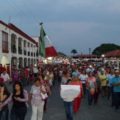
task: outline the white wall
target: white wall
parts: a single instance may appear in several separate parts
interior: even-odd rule
[[[10,29],[5,26],[1,24],[0,25],[0,62],[1,64],[1,60],[6,59],[6,61],[8,61],[7,65],[8,63],[11,64],[11,58],[13,57],[17,57],[18,60],[20,56],[21,57],[24,59],[25,58],[29,59],[27,58],[33,59],[37,59],[36,55],[35,57],[30,55],[29,57],[27,53],[27,55],[24,55],[24,51],[23,50],[22,55],[18,54],[18,39],[19,37],[23,39],[21,40],[26,40],[28,44],[29,41],[30,45],[33,44],[34,47],[36,45],[19,34]],[[2,53],[2,31],[9,33],[8,34],[9,49],[9,53]],[[15,54],[11,53],[11,34],[15,34],[17,37],[17,43],[16,41],[17,45],[16,43],[17,50],[17,54]],[[36,50],[37,49],[31,48],[27,49],[31,52],[32,50],[33,54],[35,52],[36,53],[35,49]],[[24,49],[24,45],[23,47],[24,44],[22,42],[22,49]]]

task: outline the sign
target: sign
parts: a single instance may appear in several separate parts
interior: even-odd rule
[[[61,89],[60,94],[62,99],[67,102],[71,102],[79,95],[81,91],[80,90],[80,86],[78,85],[61,85]]]

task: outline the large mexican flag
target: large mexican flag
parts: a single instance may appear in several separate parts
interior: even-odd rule
[[[41,25],[40,35],[39,42],[39,52],[41,56],[45,58],[49,57],[53,57],[57,56],[57,52],[53,45],[52,44],[52,43],[45,32],[43,26]]]

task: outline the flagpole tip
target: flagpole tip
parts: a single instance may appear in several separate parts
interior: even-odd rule
[[[40,25],[43,25],[43,22],[40,22]]]

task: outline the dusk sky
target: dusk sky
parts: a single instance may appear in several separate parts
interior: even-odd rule
[[[1,0],[0,3],[0,19],[6,22],[6,23],[11,22],[20,28],[31,36],[39,36],[40,27],[39,24],[41,21],[44,23],[44,27],[47,33],[53,44],[57,50],[58,51],[64,52],[70,55],[70,51],[75,48],[80,53],[88,53],[90,47],[93,51],[94,48],[103,43],[114,43],[120,45],[120,0]]]

